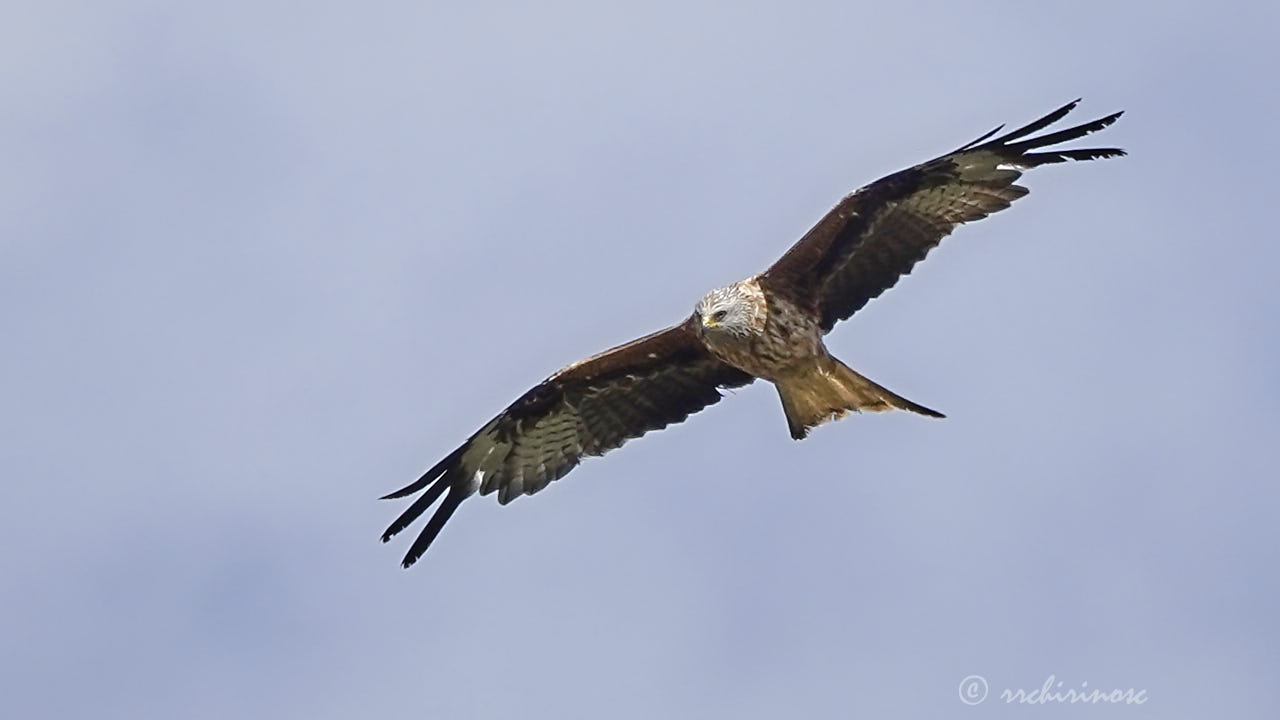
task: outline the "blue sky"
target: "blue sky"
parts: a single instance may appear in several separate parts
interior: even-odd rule
[[[0,337],[0,430],[1,707],[7,717],[882,717],[1071,717],[1079,708],[1006,706],[995,694],[1045,683],[1146,689],[1147,705],[1088,710],[1113,717],[1266,717],[1280,709],[1272,688],[1280,665],[1276,439],[1280,437],[1275,232],[1276,4],[1030,3],[645,4],[628,9],[585,4],[494,5],[283,3],[50,2],[11,8],[0,32]],[[962,144],[1000,122],[1026,122],[1080,95],[1079,119],[1128,111],[1099,141],[1129,149],[1124,160],[1044,168],[1025,178],[1033,193],[1009,212],[958,231],[913,274],[830,336],[831,350],[870,377],[950,417],[940,423],[905,414],[855,416],[793,443],[772,389],[749,387],[678,428],[646,437],[505,508],[486,498],[466,503],[418,567],[398,569],[406,542],[376,542],[401,506],[375,500],[430,466],[510,400],[561,365],[683,318],[705,290],[762,270],[849,189]],[[975,709],[960,703],[957,685],[977,673],[993,694]]]

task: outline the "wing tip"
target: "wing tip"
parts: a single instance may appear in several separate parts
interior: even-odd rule
[[[399,489],[380,497],[379,500],[390,500],[403,498],[413,494],[425,488],[450,469],[455,466],[471,443],[471,439],[469,439],[429,469],[413,482]]]
[[[446,500],[459,491],[454,488],[460,469],[459,459],[471,442],[467,442],[429,470],[415,482],[382,498],[383,499],[397,499],[426,488],[384,531],[381,536],[381,542],[386,543],[410,526],[442,497],[449,490]],[[436,515],[440,514],[438,507]]]
[[[408,569],[417,562],[429,548],[462,501],[471,494],[452,486],[429,520],[427,524],[406,553],[400,564],[403,569]]]
[[[1030,153],[1026,151],[1070,141],[1103,129],[1115,123],[1126,111],[1121,110],[1085,123],[1035,137],[1029,136],[1058,122],[1078,106],[1082,99],[1078,98],[1028,124],[980,144],[972,143],[961,150],[986,150],[1017,154],[1019,159],[1036,161],[1028,166],[1070,160],[1098,159],[1123,155],[1119,148],[1108,148],[1077,150],[1049,151],[1042,153]],[[1086,156],[1094,152],[1096,156]]]

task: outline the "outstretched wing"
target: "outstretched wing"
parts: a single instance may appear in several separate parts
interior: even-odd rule
[[[412,523],[444,495],[442,501],[403,559],[403,567],[409,567],[424,553],[459,504],[470,495],[498,492],[498,503],[505,504],[523,494],[533,494],[570,472],[585,456],[599,456],[629,440],[680,421],[721,399],[720,389],[744,386],[755,378],[712,357],[687,321],[564,368],[523,395],[415,482],[383,498],[394,499],[425,491],[387,529],[381,538],[385,542]]]
[[[959,224],[981,219],[1006,207],[1029,190],[1015,183],[1025,169],[1068,160],[1091,160],[1125,155],[1119,148],[1048,149],[1053,145],[1073,140],[1106,127],[1120,117],[1120,112],[1080,125],[1035,137],[1027,137],[1061,119],[1077,105],[1077,100],[1027,125],[990,140],[1003,126],[946,155],[882,178],[848,195],[762,275],[761,283],[772,291],[785,293],[818,311],[825,332],[895,284],[904,275]]]

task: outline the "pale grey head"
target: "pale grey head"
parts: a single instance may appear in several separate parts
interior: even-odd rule
[[[745,280],[710,291],[695,306],[695,318],[700,332],[704,335],[712,335],[746,337],[763,332],[767,311],[764,295],[759,286],[754,280]]]

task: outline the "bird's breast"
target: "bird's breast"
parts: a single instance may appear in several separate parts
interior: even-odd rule
[[[768,380],[775,380],[784,375],[795,365],[825,353],[821,340],[821,331],[817,319],[802,309],[784,300],[774,298],[770,301],[767,319],[760,331],[747,336],[709,339],[708,346],[719,359],[751,375]]]

